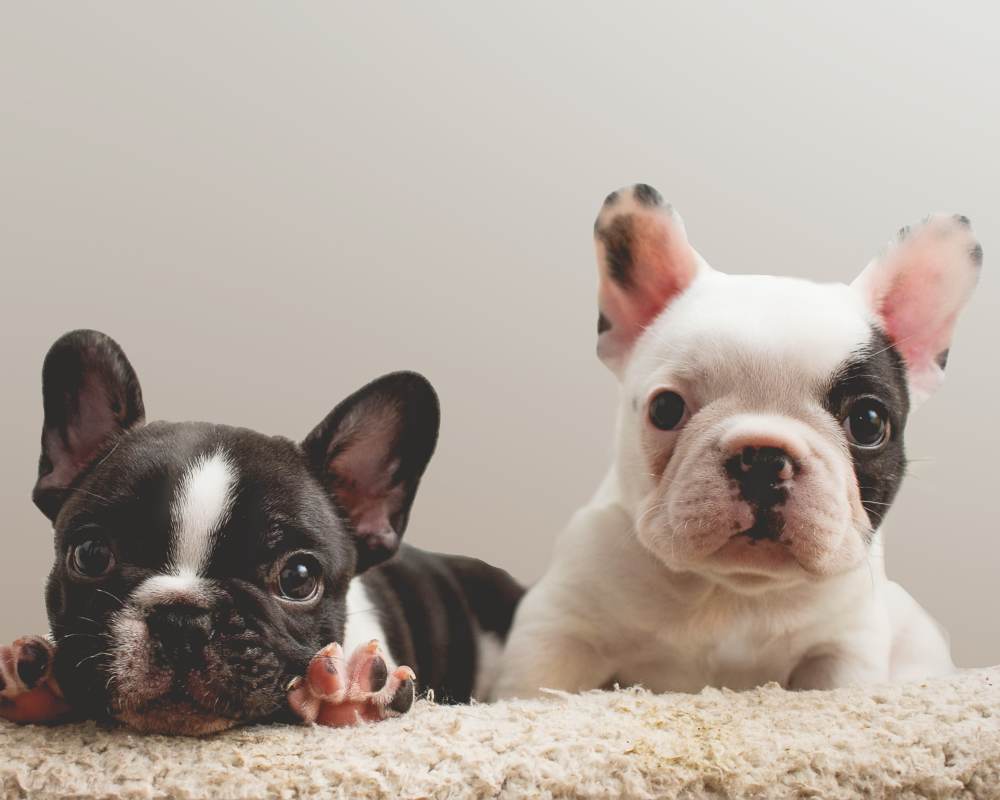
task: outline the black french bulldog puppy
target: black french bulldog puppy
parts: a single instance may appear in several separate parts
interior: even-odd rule
[[[146,423],[140,384],[125,354],[112,339],[95,331],[75,331],[55,342],[43,367],[44,422],[35,503],[54,522],[55,561],[45,593],[53,641],[30,636],[0,650],[0,717],[35,722],[64,715],[119,720],[141,731],[201,735],[249,721],[300,719],[333,725],[380,719],[409,710],[416,690],[432,690],[439,700],[463,702],[488,695],[497,659],[523,589],[505,572],[470,558],[432,554],[400,544],[419,482],[435,447],[439,421],[438,401],[430,383],[415,373],[397,372],[376,380],[344,400],[300,444],[244,429],[205,423]]]

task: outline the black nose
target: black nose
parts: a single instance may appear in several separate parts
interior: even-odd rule
[[[761,507],[770,507],[778,505],[787,499],[788,491],[786,482],[794,476],[794,466],[792,460],[783,450],[775,447],[757,447],[747,446],[737,455],[732,456],[726,463],[727,474],[739,483],[741,496],[748,502]]]
[[[204,665],[204,650],[208,640],[211,627],[211,619],[207,610],[197,606],[182,604],[170,604],[155,607],[148,612],[146,620],[154,656],[174,668],[186,670]]]

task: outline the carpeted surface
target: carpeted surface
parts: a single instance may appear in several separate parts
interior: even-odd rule
[[[510,797],[823,797],[1000,797],[1000,667],[928,682],[864,691],[789,693],[772,686],[745,693],[707,690],[698,695],[656,695],[634,690],[465,707],[443,707],[422,701],[404,718],[354,729],[248,727],[203,740],[148,737],[88,725],[20,728],[0,722],[0,789],[3,797],[142,798],[398,797],[411,798]]]

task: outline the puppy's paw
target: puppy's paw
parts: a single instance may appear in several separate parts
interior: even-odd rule
[[[362,721],[376,721],[406,713],[412,705],[415,694],[415,673],[407,666],[399,666],[390,674],[378,642],[374,640],[356,649],[347,659],[340,644],[334,643],[323,648],[313,657],[303,677],[296,678],[289,687],[288,702],[293,711],[306,722],[335,727],[355,725]]]
[[[17,723],[36,723],[53,721],[66,714],[69,708],[51,675],[54,652],[54,646],[42,637],[32,636],[18,639],[11,646],[0,646],[0,717]]]

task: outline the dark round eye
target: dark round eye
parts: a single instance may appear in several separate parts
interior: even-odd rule
[[[300,602],[310,600],[317,594],[321,586],[321,568],[316,558],[308,554],[295,554],[288,558],[279,571],[277,587],[281,596],[286,599]]]
[[[115,565],[115,560],[113,552],[107,541],[102,538],[91,538],[83,541],[74,546],[70,554],[70,566],[79,575],[90,578],[99,578],[109,573]]]
[[[678,393],[671,391],[662,391],[653,397],[649,406],[649,418],[653,425],[660,430],[668,431],[677,428],[684,419],[686,407],[683,399]]]
[[[884,444],[888,437],[890,429],[888,411],[882,403],[874,398],[866,397],[854,401],[843,421],[845,431],[850,442],[860,447],[867,448],[874,448]]]

